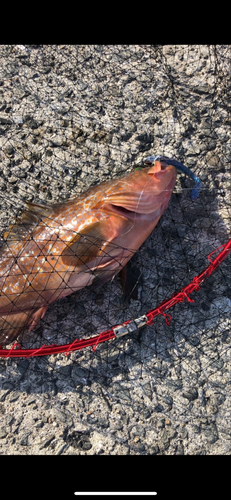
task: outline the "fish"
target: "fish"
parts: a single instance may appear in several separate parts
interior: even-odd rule
[[[26,329],[31,332],[44,316],[50,304],[88,286],[96,289],[115,277],[124,267],[154,229],[169,203],[176,181],[177,169],[164,161],[154,160],[152,163],[128,173],[119,178],[93,186],[78,197],[74,196],[65,201],[46,205],[27,202],[27,208],[9,229],[4,233],[3,244],[0,250],[0,345],[5,346],[13,341]]]

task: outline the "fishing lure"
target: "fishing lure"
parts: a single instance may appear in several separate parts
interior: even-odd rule
[[[151,156],[147,157],[144,161],[145,164],[152,164],[156,162],[154,161],[164,161],[167,165],[171,165],[175,167],[178,171],[180,171],[184,173],[193,180],[194,180],[195,184],[190,194],[190,196],[193,201],[196,200],[199,195],[199,191],[201,187],[201,182],[199,178],[188,168],[184,165],[175,159],[166,157],[166,156],[157,155],[155,156]]]

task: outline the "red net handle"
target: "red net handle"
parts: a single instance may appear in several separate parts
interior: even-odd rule
[[[227,256],[231,250],[231,239],[225,244],[224,244],[209,254],[208,259],[210,262],[209,266],[200,274],[194,277],[191,283],[186,286],[179,292],[171,296],[171,298],[163,302],[156,308],[150,311],[146,315],[147,320],[145,324],[149,325],[153,323],[154,318],[160,314],[164,316],[167,324],[170,324],[171,318],[172,318],[170,314],[165,312],[179,302],[187,300],[190,302],[195,302],[188,296],[195,291],[198,291],[203,283],[221,263]],[[121,325],[116,325],[109,330],[102,332],[98,335],[87,339],[76,339],[73,343],[62,345],[43,345],[39,348],[35,349],[21,349],[21,346],[16,341],[10,349],[0,349],[0,357],[22,357],[29,358],[27,357],[50,355],[61,353],[69,354],[70,352],[83,349],[87,347],[92,347],[94,351],[98,344],[115,338],[114,329]],[[212,262],[211,256],[219,250],[221,250]],[[127,325],[134,320],[131,319],[122,324]]]

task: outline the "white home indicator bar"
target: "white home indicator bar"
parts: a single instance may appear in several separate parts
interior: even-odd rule
[[[143,496],[143,495],[147,496],[157,495],[157,492],[74,492],[75,495],[83,496],[81,495],[97,496],[104,495],[104,496],[108,495],[119,496],[132,496],[134,495],[139,496]]]

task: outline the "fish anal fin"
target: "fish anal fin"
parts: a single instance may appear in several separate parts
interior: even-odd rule
[[[116,261],[111,261],[109,265],[102,266],[94,272],[95,276],[93,283],[91,285],[91,290],[97,291],[101,286],[114,278],[114,277],[118,272],[120,268],[120,264]]]

